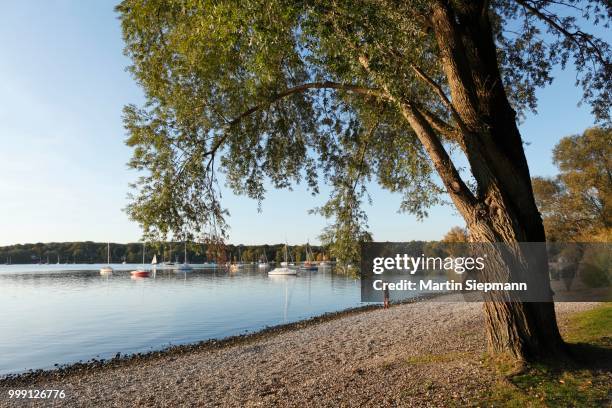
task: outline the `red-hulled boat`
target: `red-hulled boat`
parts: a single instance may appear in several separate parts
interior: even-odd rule
[[[148,277],[150,273],[149,271],[142,269],[139,269],[132,271],[131,274],[133,277]]]

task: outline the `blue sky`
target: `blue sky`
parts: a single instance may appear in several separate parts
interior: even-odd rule
[[[123,105],[142,101],[141,92],[125,70],[129,62],[122,54],[122,41],[113,1],[48,1],[4,2],[0,8],[0,125],[0,245],[17,243],[85,240],[123,242],[136,241],[140,236],[139,227],[128,219],[122,210],[127,202],[128,183],[137,176],[125,166],[132,152],[124,145],[125,133],[122,127],[121,112]],[[318,216],[306,214],[308,210],[323,203],[326,196],[312,197],[299,185],[294,191],[270,191],[263,205],[263,213],[257,213],[257,202],[225,192],[224,203],[231,213],[230,243],[263,243],[316,241],[326,221]],[[555,84],[539,92],[539,114],[529,116],[521,126],[522,135],[529,144],[526,151],[532,174],[549,176],[557,172],[551,161],[551,149],[562,136],[580,132],[594,123],[587,106],[576,107],[581,92],[574,87],[574,71],[556,72]],[[401,198],[375,188],[372,192],[375,204],[367,209],[375,240],[439,239],[451,226],[463,224],[451,207],[434,208],[426,221],[418,222],[412,215],[396,213]]]

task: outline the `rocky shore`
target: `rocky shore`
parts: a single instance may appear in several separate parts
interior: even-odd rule
[[[344,312],[221,341],[211,341],[189,346],[176,347],[165,351],[70,366],[58,370],[29,373],[0,379],[0,406],[97,406],[120,407],[143,406],[159,407],[172,406],[296,406],[399,406],[420,407],[443,406],[468,406],[476,402],[497,380],[483,362],[485,347],[481,305],[477,303],[422,302],[394,306],[389,309],[368,308]],[[8,399],[10,389],[64,389],[65,399],[29,400]],[[560,303],[557,307],[561,328],[572,313],[594,307],[594,303]]]

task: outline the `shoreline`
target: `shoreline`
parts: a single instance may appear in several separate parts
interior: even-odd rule
[[[383,308],[382,303],[372,303],[322,314],[293,322],[268,326],[245,333],[219,338],[212,338],[183,344],[171,345],[149,351],[122,354],[118,352],[115,357],[98,359],[94,358],[84,361],[61,364],[55,364],[53,368],[26,369],[25,371],[0,375],[0,386],[19,384],[31,380],[48,378],[57,379],[91,369],[97,369],[102,370],[110,368],[116,368],[140,362],[193,352],[215,350],[233,346],[248,344],[275,335],[300,329],[349,316]],[[396,307],[401,305],[415,303],[437,297],[447,296],[449,293],[439,293],[419,296],[401,301],[390,303],[390,307]]]
[[[253,333],[177,346],[160,351],[122,356],[116,359],[73,364],[53,370],[40,370],[8,376],[0,380],[0,406],[19,406],[22,401],[6,398],[9,389],[54,389],[65,390],[66,399],[33,402],[37,405],[86,406],[93,400],[104,401],[103,406],[303,406],[379,406],[384,405],[421,407],[440,406],[464,406],[482,399],[500,380],[487,365],[482,302],[443,302],[437,299],[429,302],[396,303],[387,310],[376,304],[330,313],[301,321],[272,327]],[[593,308],[600,303],[556,303],[559,325],[563,329],[572,314]]]
[[[147,361],[189,353],[216,350],[234,346],[245,345],[265,339],[269,337],[353,315],[367,312],[372,310],[383,309],[381,304],[368,304],[366,305],[326,313],[290,323],[268,326],[256,331],[220,338],[213,338],[184,344],[172,345],[156,350],[122,354],[118,352],[114,358],[100,359],[93,358],[87,361],[58,364],[56,368],[50,368],[28,369],[23,372],[0,375],[0,387],[17,385],[34,380],[51,379],[56,380],[90,369],[102,370],[123,367]],[[393,303],[391,307],[417,302],[411,299],[403,302]]]

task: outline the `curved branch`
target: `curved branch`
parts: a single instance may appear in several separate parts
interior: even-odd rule
[[[382,97],[383,95],[379,90],[350,84],[345,84],[329,81],[323,81],[321,82],[317,82],[307,83],[290,88],[273,96],[273,97],[266,101],[251,107],[229,122],[227,126],[232,126],[240,122],[240,120],[249,115],[268,106],[281,99],[294,94],[303,92],[312,89],[336,89],[374,97]]]
[[[336,89],[363,95],[388,99],[384,94],[377,89],[348,84],[344,84],[330,81],[321,81],[302,84],[285,90],[276,94],[266,101],[253,106],[242,113],[227,123],[224,127],[226,129],[238,124],[241,120],[259,110],[263,109],[280,100],[288,96],[298,93],[304,92],[310,89]],[[203,156],[210,156],[213,160],[217,151],[230,134],[226,132],[223,135],[219,136],[209,151],[203,153]],[[207,164],[207,169],[210,167],[212,160]]]

